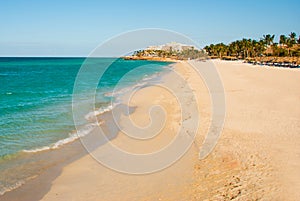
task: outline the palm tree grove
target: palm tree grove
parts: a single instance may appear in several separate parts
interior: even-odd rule
[[[279,35],[279,41],[277,42],[274,41],[275,35],[268,34],[263,36],[260,40],[246,39],[238,40],[234,41],[227,45],[223,43],[213,44],[204,47],[205,50],[210,57],[211,58],[218,58],[226,60],[233,60],[242,59],[250,63],[268,65],[276,66],[293,67],[299,67],[300,63],[300,37],[297,39],[296,33],[292,32],[288,36],[284,35]]]

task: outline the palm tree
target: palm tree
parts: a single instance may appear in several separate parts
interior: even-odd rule
[[[260,55],[261,56],[262,56],[266,48],[265,47],[264,41],[262,40],[259,41],[260,52],[261,50]]]
[[[286,45],[287,43],[288,55],[291,56],[292,56],[291,52],[291,48],[292,48],[294,44],[291,38],[288,38],[287,41]]]
[[[260,41],[252,40],[251,49],[251,57],[255,57],[260,56],[262,55],[265,49],[265,45],[263,41],[261,39]]]
[[[287,41],[287,37],[284,35],[280,35],[280,37],[279,44],[284,45],[285,45]]]
[[[238,57],[238,48],[236,42],[235,41],[231,43],[230,43],[228,47],[229,56],[236,55],[234,56]]]
[[[216,45],[215,46],[215,50],[217,54],[218,57],[221,58],[223,57],[225,52],[227,52],[227,46],[225,44],[221,43],[220,43]]]
[[[243,49],[243,45],[241,40],[237,40],[237,45],[238,57],[243,57],[244,50]]]
[[[250,39],[244,39],[244,45],[246,53],[246,56],[248,59],[249,55],[249,54],[252,48],[252,40]]]
[[[291,32],[289,35],[290,39],[292,44],[296,44],[296,33],[295,32]]]
[[[256,40],[252,40],[251,44],[250,57],[255,57],[259,55],[258,50],[260,49],[258,48],[259,42]]]
[[[248,39],[237,40],[232,42],[228,45],[221,43],[215,45],[213,44],[209,45],[204,48],[209,55],[219,57],[221,58],[226,55],[229,56],[236,56],[236,58],[240,58],[244,59],[246,58],[253,57],[262,56],[266,54],[271,55],[282,56],[286,55],[291,56],[296,55],[300,55],[299,49],[300,39],[295,38],[297,33],[291,32],[288,37],[284,35],[280,35],[279,41],[278,41],[281,46],[280,48],[277,43],[274,42],[275,35],[268,34],[263,36],[259,41]],[[271,51],[265,51],[269,49]]]
[[[135,51],[134,54],[136,56],[140,56],[144,53],[143,52],[142,50],[137,50],[139,51]]]
[[[275,35],[272,35],[272,36],[269,34],[265,35],[263,35],[263,40],[264,40],[266,45],[269,46],[272,44],[273,44],[273,42]]]
[[[296,43],[296,34],[295,32],[291,32],[289,35],[289,38],[287,39],[288,53],[291,57],[292,56],[292,52],[291,49]]]
[[[272,52],[274,56],[279,56],[280,50],[279,52],[278,43],[273,43],[271,47],[272,48]]]
[[[208,55],[212,56],[213,54],[214,45],[212,44],[209,46],[205,46],[204,49],[206,51]]]

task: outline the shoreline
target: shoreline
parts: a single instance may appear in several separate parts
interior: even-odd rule
[[[123,56],[125,57],[121,57],[125,60],[142,60],[155,61],[170,62],[176,62],[174,63],[183,61],[185,60],[179,60],[175,58],[159,57],[154,57],[138,56]]]
[[[174,65],[174,70],[183,76],[197,93],[198,107],[200,114],[200,128],[194,143],[187,153],[173,165],[159,172],[146,175],[136,176],[118,173],[107,168],[98,163],[89,155],[83,155],[62,165],[56,174],[50,171],[26,185],[2,197],[5,200],[17,200],[18,196],[28,200],[100,200],[190,200],[219,199],[223,200],[252,198],[271,200],[277,198],[285,200],[295,200],[299,195],[299,179],[296,174],[300,166],[300,160],[298,156],[297,148],[300,144],[300,139],[298,135],[300,131],[299,118],[300,109],[297,105],[300,92],[295,86],[300,77],[300,72],[293,69],[283,71],[279,68],[256,68],[251,65],[239,62],[230,62],[218,60],[213,60],[223,82],[226,94],[227,114],[223,133],[214,151],[204,160],[198,161],[198,152],[210,122],[211,112],[209,95],[205,85],[196,73],[188,66],[187,62],[179,62]],[[149,123],[148,117],[144,115],[153,103],[159,103],[165,106],[170,118],[164,131],[165,135],[158,138],[158,143],[153,141],[150,145],[133,143],[125,136],[119,133],[111,142],[128,151],[151,151],[164,145],[169,139],[173,137],[173,133],[178,127],[179,118],[175,100],[169,94],[152,86],[142,89],[137,92],[130,103],[132,107],[136,107],[131,116],[137,125],[144,126]],[[162,81],[178,88],[178,90],[186,84],[174,79],[174,75],[170,72],[163,76]],[[199,63],[205,68],[205,62]],[[184,98],[187,94],[180,93]]]
[[[242,59],[227,57],[220,58],[216,57],[212,57],[208,58],[198,59],[200,61],[212,61],[216,60],[229,61],[237,61],[235,62],[241,61],[244,63],[251,64],[255,66],[266,67],[273,67],[280,68],[295,69],[300,68],[300,62],[299,57],[284,58],[280,57],[272,57],[252,58],[248,58]],[[143,60],[154,61],[177,62],[182,62],[187,61],[190,59],[183,60],[179,60],[175,58],[156,57],[140,56],[126,56],[122,58],[125,60]]]
[[[72,129],[66,130],[67,135],[63,135],[58,139],[48,144],[39,146],[34,146],[30,148],[24,148],[15,153],[5,155],[0,161],[0,169],[1,173],[0,177],[2,177],[1,181],[0,190],[0,196],[10,191],[14,191],[14,189],[17,189],[25,184],[29,181],[37,177],[47,169],[52,166],[59,161],[64,161],[68,158],[64,153],[60,153],[60,149],[67,150],[62,147],[66,146],[73,147],[71,144],[79,138],[84,136],[89,133],[93,126],[93,119],[89,119],[92,114],[96,113],[97,115],[102,114],[107,111],[111,110],[110,105],[101,104],[98,106],[102,108],[96,108],[95,111],[87,114],[84,117],[87,121],[85,125],[81,126],[77,131]],[[162,62],[160,64],[156,65],[156,62],[148,62],[152,64],[158,67],[158,71],[153,71],[153,73],[142,74],[139,78],[130,85],[122,85],[121,89],[116,91],[116,98],[120,95],[134,87],[142,85],[147,82],[156,81],[156,77],[169,68],[168,66],[173,64]],[[55,157],[53,153],[57,153],[57,155],[61,154],[63,157]],[[54,160],[43,160],[49,157]],[[13,172],[18,172],[14,175]],[[148,63],[147,61],[142,63]]]
[[[85,137],[91,133],[91,131],[88,132],[90,133],[81,135],[73,134],[66,138],[61,139],[54,143],[44,147],[38,147],[33,149],[27,150],[23,150],[15,154],[14,159],[22,158],[22,160],[26,160],[34,155],[36,161],[40,161],[49,158],[51,162],[41,165],[40,167],[42,171],[35,172],[32,176],[28,177],[21,181],[17,181],[16,185],[12,186],[5,191],[4,194],[0,194],[0,198],[6,200],[17,200],[20,195],[26,200],[30,201],[33,200],[38,200],[39,197],[44,190],[39,191],[34,193],[33,195],[26,198],[28,196],[26,192],[29,189],[36,188],[45,189],[49,189],[49,186],[54,178],[56,178],[62,171],[63,167],[73,162],[86,155],[87,155],[87,150],[82,147],[81,141],[81,137]],[[137,85],[144,84],[151,82],[156,82],[160,80],[162,76],[166,74],[168,70],[163,70],[154,74],[146,77],[138,81]],[[101,113],[97,110],[95,111],[97,118],[103,119],[108,119],[112,112],[113,108],[104,109]],[[118,96],[124,96],[124,90],[129,92],[131,88],[135,87],[135,85],[131,86],[127,86],[119,90],[121,92],[117,92]],[[173,62],[172,63],[166,64],[164,68],[172,68]],[[40,188],[40,183],[43,183],[43,187]]]

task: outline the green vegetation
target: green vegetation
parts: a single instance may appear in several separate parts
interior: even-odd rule
[[[216,44],[212,44],[208,46],[204,47],[209,56],[213,58],[224,58],[222,57],[228,58],[245,59],[249,58],[270,56],[277,57],[300,57],[300,36],[297,41],[296,33],[292,32],[288,36],[280,35],[279,39],[279,43],[274,42],[275,35],[268,34],[263,36],[260,40],[244,39],[235,41],[230,43],[231,44],[226,45],[222,43]]]
[[[149,48],[148,49],[135,51],[132,56],[129,56],[124,59],[164,60],[166,58],[179,60],[196,59],[218,58],[226,60],[234,60],[241,59],[247,62],[252,63],[266,65],[289,67],[300,67],[300,37],[297,39],[296,33],[292,32],[288,35],[280,35],[278,42],[275,42],[275,35],[267,34],[258,40],[242,38],[244,39],[234,41],[227,45],[223,43],[213,44],[207,46],[202,50],[198,50],[192,46],[182,45],[179,49],[177,45],[172,50],[173,46],[166,45]]]
[[[197,59],[202,58],[206,56],[206,54],[203,50],[199,50],[192,48],[185,49],[181,51],[176,51],[171,49],[173,48],[168,49],[170,50],[139,50],[134,52],[132,56],[143,57],[152,57],[169,58],[181,60],[190,59]]]

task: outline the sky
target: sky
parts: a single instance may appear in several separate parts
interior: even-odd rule
[[[265,34],[276,34],[276,41],[281,34],[288,34],[293,31],[299,36],[300,32],[300,0],[287,0],[283,1],[273,0],[205,0],[184,0],[160,0],[142,1],[108,0],[104,1],[98,0],[12,0],[6,1],[2,0],[0,4],[0,56],[87,56],[96,46],[115,36],[133,30],[147,28],[160,28],[175,31],[183,34],[195,41],[201,47],[213,43],[223,42],[228,43],[237,39],[248,38],[259,39]]]

